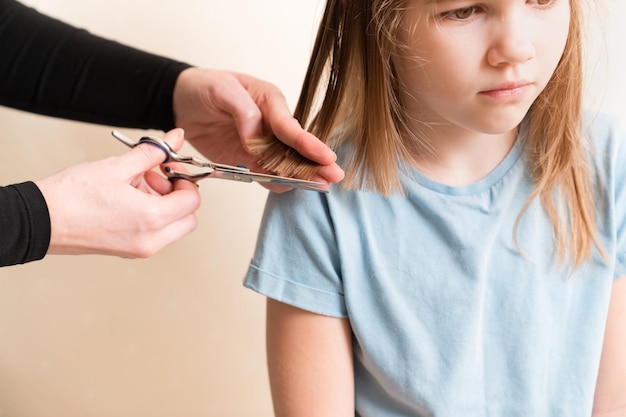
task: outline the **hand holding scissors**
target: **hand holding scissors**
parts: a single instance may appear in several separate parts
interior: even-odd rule
[[[158,138],[145,136],[136,142],[117,131],[113,130],[112,134],[115,138],[131,148],[143,143],[148,143],[161,149],[165,154],[165,159],[162,163],[176,162],[190,165],[204,169],[199,172],[193,173],[189,173],[176,170],[170,167],[165,167],[166,176],[171,179],[184,179],[195,183],[201,179],[208,178],[224,179],[243,182],[257,182],[263,184],[285,186],[285,187],[306,189],[321,192],[326,192],[324,183],[317,182],[285,177],[269,174],[253,172],[242,166],[235,166],[222,164],[199,158],[195,156],[188,156],[179,154],[170,147],[168,143]]]

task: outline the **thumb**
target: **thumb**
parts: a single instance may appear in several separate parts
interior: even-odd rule
[[[184,130],[181,128],[176,128],[167,132],[162,138],[162,140],[169,144],[170,147],[175,151],[179,151],[182,147],[184,143]]]
[[[134,172],[144,172],[164,163],[167,157],[166,151],[157,145],[149,143],[143,143],[138,145],[125,155],[123,155],[124,161],[128,166],[133,167]],[[176,151],[180,149],[184,142],[184,130],[177,128],[166,133],[161,140],[169,145],[172,149]]]
[[[263,135],[263,116],[259,107],[253,98],[252,93],[248,90],[248,86],[256,86],[260,81],[250,76],[243,74],[233,73],[221,79],[220,80],[220,86],[212,98],[219,109],[225,112],[234,119],[237,131],[242,139],[255,138]]]

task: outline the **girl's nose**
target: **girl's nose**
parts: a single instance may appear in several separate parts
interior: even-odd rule
[[[492,33],[492,43],[487,53],[487,59],[489,64],[493,66],[508,65],[513,65],[525,62],[535,57],[536,50],[532,40],[532,29],[524,25],[519,19],[503,18],[498,23],[495,30]]]

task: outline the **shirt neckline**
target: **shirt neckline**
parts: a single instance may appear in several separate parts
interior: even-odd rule
[[[502,179],[517,163],[522,155],[523,144],[524,140],[520,130],[513,145],[503,160],[486,176],[474,183],[460,186],[454,186],[439,182],[426,176],[414,168],[410,168],[409,176],[420,185],[428,189],[437,193],[457,196],[468,195],[480,193],[489,189]]]

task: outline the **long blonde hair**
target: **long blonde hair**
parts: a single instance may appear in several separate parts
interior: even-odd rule
[[[328,0],[318,31],[309,65],[294,116],[311,132],[334,148],[349,142],[355,152],[342,162],[346,175],[342,185],[347,188],[374,189],[386,195],[401,190],[399,171],[415,153],[428,151],[428,142],[410,134],[404,123],[408,117],[400,103],[398,85],[392,59],[402,46],[397,42],[405,0]],[[577,266],[588,258],[594,245],[601,250],[597,238],[591,180],[582,135],[582,38],[581,34],[582,0],[570,0],[571,15],[568,39],[561,59],[549,83],[531,107],[526,119],[529,127],[529,140],[525,150],[535,188],[534,193],[518,217],[516,227],[527,208],[536,198],[541,201],[552,223],[559,261],[569,258]],[[282,156],[279,143],[278,148],[266,153],[260,164],[275,172],[291,158],[292,167],[302,167],[301,176],[312,166],[292,153],[290,157]],[[281,174],[294,175],[293,170]]]

